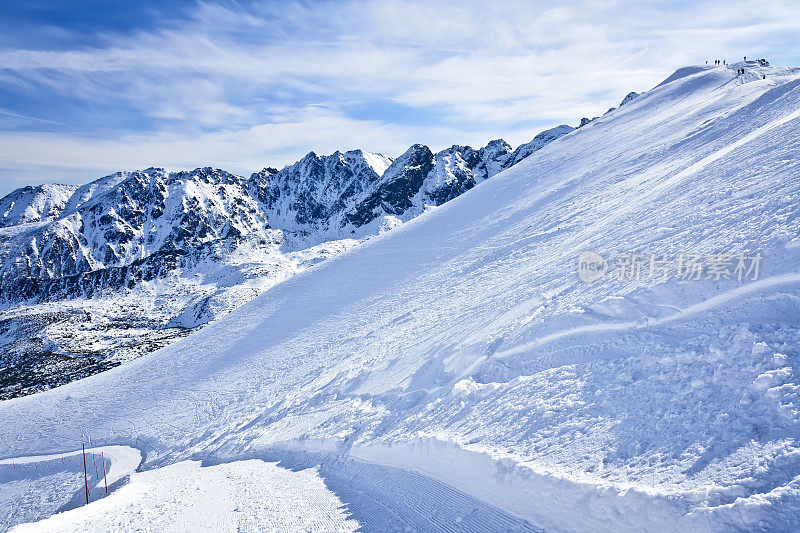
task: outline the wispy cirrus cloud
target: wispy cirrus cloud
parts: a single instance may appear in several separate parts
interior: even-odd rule
[[[0,187],[6,192],[18,182],[60,179],[84,181],[110,170],[151,165],[179,167],[213,164],[241,172],[289,163],[309,150],[322,152],[359,147],[395,155],[414,141],[441,147],[451,143],[478,144],[502,136],[516,145],[545,127],[601,113],[631,90],[646,90],[680,65],[742,54],[768,56],[780,62],[796,62],[796,47],[790,46],[800,28],[800,14],[789,0],[684,3],[616,1],[511,2],[498,5],[476,2],[458,3],[389,0],[380,2],[202,2],[155,16],[152,5],[140,25],[120,17],[116,26],[88,31],[71,20],[51,20],[52,14],[43,8],[38,18],[30,14],[24,24],[49,28],[38,45],[20,37],[18,47],[7,37],[0,41],[0,91],[4,112],[0,114]]]

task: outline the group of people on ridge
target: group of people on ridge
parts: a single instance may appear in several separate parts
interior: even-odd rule
[[[727,65],[726,60],[720,60],[716,59],[718,60],[714,60],[714,65]],[[745,74],[745,68],[737,68],[737,76]],[[770,64],[766,60],[762,59],[758,62],[763,66],[767,66]],[[744,57],[744,62],[748,62],[746,56],[742,56]],[[762,75],[762,79],[766,79],[766,74]],[[705,62],[708,64],[708,61]]]

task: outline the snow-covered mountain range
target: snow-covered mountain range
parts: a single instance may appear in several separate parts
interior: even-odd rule
[[[388,530],[711,531],[798,531],[800,521],[800,69],[747,64],[685,68],[632,101],[570,133],[450,201],[282,283],[189,336],[119,367],[37,394],[0,402],[0,487],[3,527],[55,517],[31,529],[145,528],[164,512],[177,521],[185,508],[237,520],[257,516],[268,500],[287,505],[273,487],[284,487],[297,509],[316,508],[336,530]],[[102,475],[91,469],[88,490],[80,463],[81,443],[89,445],[89,459],[108,457],[116,485],[105,496]],[[592,251],[592,272],[608,272],[590,284],[580,278],[578,257]],[[421,166],[414,150],[409,156],[410,184]],[[736,256],[749,259],[746,275],[737,277]],[[284,215],[310,221],[309,212],[286,208]],[[119,239],[118,255],[137,249]],[[299,519],[303,511],[273,518]]]
[[[91,374],[166,345],[224,314],[287,277],[454,198],[574,129],[564,125],[542,132],[515,150],[499,139],[480,149],[456,145],[434,154],[427,146],[415,145],[395,159],[357,149],[321,157],[312,152],[280,171],[270,167],[245,178],[212,167],[172,173],[156,168],[110,175],[80,187],[49,185],[19,189],[0,200],[0,362],[0,399],[27,393]]]

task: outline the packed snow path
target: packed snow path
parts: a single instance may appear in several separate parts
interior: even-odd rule
[[[185,461],[142,472],[134,472],[141,458],[137,450],[120,447],[90,449],[91,504],[85,506],[81,452],[30,458],[16,458],[0,464],[14,468],[13,476],[1,470],[6,489],[16,488],[20,494],[3,498],[12,505],[3,509],[5,518],[0,531],[21,523],[13,532],[130,531],[303,531],[310,532],[357,531],[509,531],[533,533],[539,531],[527,523],[438,482],[412,472],[352,461],[334,460],[301,454],[285,454],[280,464],[254,459],[222,463]],[[102,474],[97,477],[92,466],[94,456],[102,451],[115,460],[109,475],[113,487],[107,496],[104,490]],[[26,519],[48,515],[46,519],[28,523]],[[36,496],[41,500],[34,503],[30,498]],[[124,475],[126,483],[117,483]]]
[[[133,475],[129,483],[110,496],[90,505],[55,515],[43,521],[14,528],[15,533],[46,531],[56,532],[181,531],[249,532],[267,531],[352,532],[358,528],[358,523],[347,518],[341,502],[328,490],[314,471],[292,472],[262,461],[252,460],[204,468],[197,462],[188,461]]]
[[[143,471],[162,468],[187,460],[227,462],[262,458],[276,460],[303,452],[408,470],[535,526],[554,531],[608,531],[766,529],[800,529],[800,292],[800,69],[759,67],[768,78],[737,77],[733,66],[687,69],[618,109],[565,136],[451,202],[280,285],[202,331],[123,367],[41,394],[0,403],[0,457],[70,451],[86,437],[99,444],[127,444],[144,451]],[[589,248],[614,261],[627,254],[758,252],[763,256],[759,280],[614,280],[612,275],[589,285],[576,276],[576,256]]]

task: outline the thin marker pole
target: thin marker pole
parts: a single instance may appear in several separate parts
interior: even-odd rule
[[[85,450],[85,446],[82,442],[83,462],[84,471],[85,487],[85,491],[86,503],[88,506],[89,500],[88,477],[87,474],[86,465]]]
[[[105,464],[104,455],[101,451],[102,465],[104,473],[104,474],[105,491],[107,495],[108,490],[107,485],[107,481]]]

